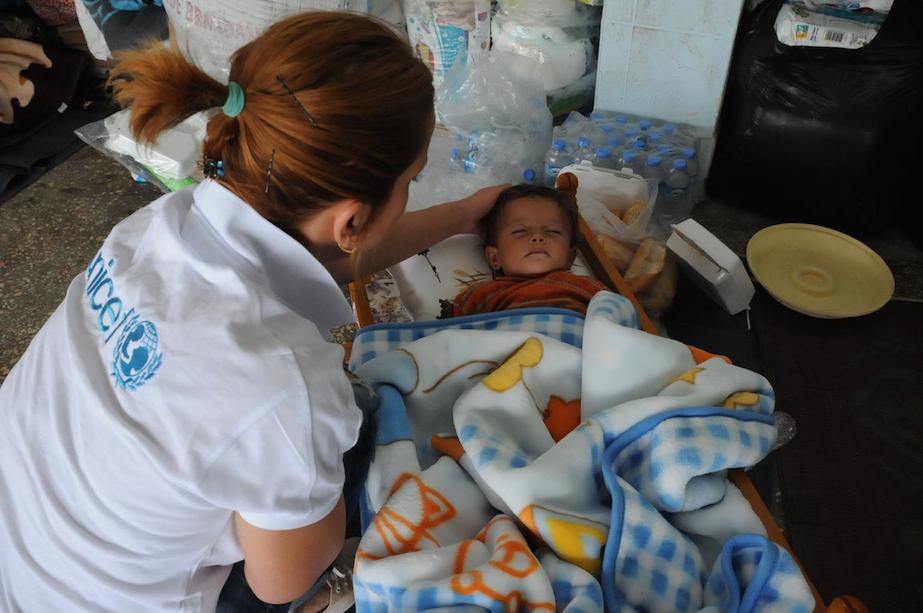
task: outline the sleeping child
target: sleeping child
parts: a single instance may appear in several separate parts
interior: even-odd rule
[[[551,188],[529,185],[518,185],[509,188],[500,194],[493,209],[482,221],[486,258],[495,276],[493,280],[467,288],[454,299],[453,316],[458,316],[529,307],[555,307],[573,310],[585,314],[589,302],[595,293],[608,288],[593,278],[573,274],[569,270],[576,256],[578,214],[576,206],[568,195]]]

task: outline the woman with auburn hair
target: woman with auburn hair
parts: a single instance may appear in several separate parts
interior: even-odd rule
[[[423,168],[434,124],[432,76],[408,46],[383,24],[355,14],[315,12],[285,18],[233,55],[228,86],[213,80],[172,49],[157,45],[123,54],[112,78],[118,102],[131,107],[133,133],[148,142],[195,112],[220,107],[209,119],[204,149],[206,181],[194,188],[166,195],[118,223],[0,388],[0,611],[213,611],[232,564],[244,559],[247,581],[258,598],[274,604],[293,601],[317,582],[342,548],[350,491],[344,487],[344,454],[356,444],[363,418],[342,367],[342,348],[330,342],[330,331],[354,320],[339,284],[404,259],[455,233],[474,231],[502,188],[488,188],[464,200],[404,215],[409,182]]]

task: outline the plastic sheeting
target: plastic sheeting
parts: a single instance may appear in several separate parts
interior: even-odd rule
[[[915,0],[897,0],[876,38],[864,48],[855,50],[785,46],[776,40],[773,24],[782,2],[778,0],[764,2],[741,26],[719,126],[719,135],[707,190],[712,196],[732,199],[741,205],[765,210],[777,217],[836,226],[849,230],[868,230],[885,225],[902,203],[916,199],[915,181],[923,168],[923,150],[919,146],[923,133],[919,112],[923,104],[923,6]]]

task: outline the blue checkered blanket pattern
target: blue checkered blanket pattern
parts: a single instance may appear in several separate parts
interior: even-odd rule
[[[591,303],[586,328],[543,340],[543,363],[521,371],[521,384],[499,395],[493,406],[482,384],[461,395],[454,404],[456,433],[465,453],[456,463],[446,458],[421,472],[412,445],[402,447],[415,427],[404,408],[405,396],[382,380],[378,457],[370,477],[385,484],[398,475],[417,474],[420,491],[436,491],[460,508],[471,525],[488,524],[476,540],[495,547],[476,569],[460,568],[458,547],[474,536],[458,537],[445,524],[437,547],[381,556],[381,545],[403,529],[390,518],[405,513],[406,500],[419,500],[421,495],[394,485],[384,503],[367,504],[364,526],[373,521],[360,550],[369,560],[358,567],[355,581],[358,611],[408,611],[450,607],[454,610],[540,610],[550,600],[558,611],[807,611],[813,607],[813,596],[792,557],[756,529],[724,539],[718,556],[699,548],[699,533],[683,532],[695,519],[679,522],[711,508],[720,513],[728,495],[727,469],[752,466],[768,453],[775,439],[772,390],[763,378],[715,359],[696,365],[679,361],[670,378],[655,372],[664,390],[654,397],[633,399],[589,415],[570,435],[550,447],[528,439],[529,425],[503,415],[521,397],[533,403],[561,385],[551,374],[566,371],[590,358],[627,366],[632,355],[662,351],[675,362],[676,347],[662,345],[673,341],[636,333],[637,319],[625,314],[623,298],[603,292]],[[491,575],[491,564],[507,564],[514,559],[507,546],[522,539],[509,515],[517,516],[549,546],[530,555],[540,563],[545,583],[523,578],[521,584],[507,584],[509,573]],[[364,346],[372,361],[388,345],[414,357],[415,364],[430,364],[439,359],[378,334]],[[583,540],[582,553],[574,554],[572,538],[557,538],[563,532],[582,533],[607,525],[598,569],[592,563],[594,540]],[[593,345],[595,352],[613,351],[607,355],[580,355],[581,338],[607,339]],[[463,484],[476,484],[484,499],[471,494],[452,498]],[[445,322],[428,322],[411,335],[445,329]],[[407,391],[407,372],[394,373],[394,382]],[[517,326],[549,323],[518,315]],[[483,589],[468,591],[463,584],[474,576]],[[495,320],[485,329],[510,329]],[[439,556],[455,560],[455,572]],[[447,410],[444,397],[433,410]],[[483,532],[495,531],[493,542]],[[523,506],[522,499],[541,504]]]
[[[382,354],[440,331],[449,330],[488,330],[527,331],[546,336],[577,347],[582,346],[583,332],[583,317],[576,312],[554,308],[512,309],[513,310],[441,320],[372,325],[358,330],[354,339],[349,369],[353,370]],[[639,328],[638,317],[630,301],[613,293],[606,304],[615,319],[626,326]]]

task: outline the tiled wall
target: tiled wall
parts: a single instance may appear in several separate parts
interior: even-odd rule
[[[721,103],[735,35],[744,0],[605,0],[603,13],[596,94],[596,107],[651,116],[696,125],[708,136],[713,133]]]

